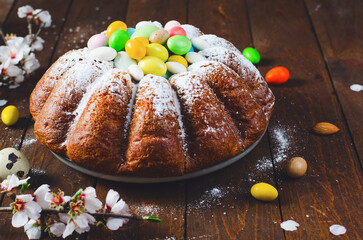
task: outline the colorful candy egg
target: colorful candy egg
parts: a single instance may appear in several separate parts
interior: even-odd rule
[[[148,45],[149,45],[149,40],[147,38],[143,37],[138,37],[134,39],[137,40],[141,42],[142,42],[145,47]]]
[[[146,25],[137,29],[131,37],[131,39],[134,39],[138,37],[144,37],[148,39],[152,33],[153,32],[159,29],[159,28],[153,25]]]
[[[141,21],[137,23],[135,27],[137,29],[144,26],[151,25],[158,27],[160,29],[162,29],[162,26],[160,22],[156,21]]]
[[[102,60],[109,61],[113,60],[116,56],[117,55],[117,51],[113,48],[105,46],[103,46],[94,49],[90,51],[89,55],[94,58]]]
[[[115,67],[126,71],[130,65],[134,65],[138,63],[133,59],[124,51],[121,51],[117,53],[117,55],[114,60],[114,65]]]
[[[129,40],[128,40],[125,46],[125,49],[128,55],[132,58],[137,59],[141,59],[145,56],[146,52],[146,48],[142,42],[135,39],[131,39]]]
[[[128,32],[131,37],[132,35],[135,31],[136,29],[131,27],[129,28],[127,28],[127,32]]]
[[[260,55],[257,50],[251,47],[248,47],[244,49],[242,54],[243,54],[244,57],[248,59],[248,60],[254,64],[256,64],[260,62]]]
[[[193,44],[188,52],[195,52],[193,46]]]
[[[176,26],[172,28],[169,31],[170,37],[177,35],[187,36],[186,35],[186,31],[180,26]]]
[[[21,152],[14,148],[5,148],[0,151],[0,178],[5,179],[6,179],[8,175],[10,175],[14,174],[21,179],[26,177],[28,174],[30,169],[30,165],[28,160],[25,155]]]
[[[170,76],[174,75],[168,71],[167,71],[163,77],[168,80],[170,77]]]
[[[154,56],[158,58],[164,62],[167,61],[167,60],[169,56],[168,50],[162,45],[157,43],[150,43],[146,48],[146,55],[149,56]]]
[[[167,65],[167,69],[170,73],[175,74],[176,74],[180,73],[185,72],[187,71],[186,67],[181,64],[182,63],[174,62],[167,62],[166,65]]]
[[[155,31],[150,35],[149,39],[151,43],[155,43],[164,44],[167,40],[169,37],[169,32],[163,29],[160,29]]]
[[[138,65],[134,64],[133,64],[131,65],[127,68],[127,70],[128,72],[134,80],[139,81],[144,77],[144,74],[142,70]]]
[[[95,34],[88,40],[87,44],[88,48],[92,50],[92,49],[106,45],[108,39],[106,35],[102,34]]]
[[[168,62],[177,62],[181,64],[185,67],[187,68],[188,67],[188,63],[186,59],[182,56],[178,55],[173,55],[168,58]]]
[[[206,60],[205,57],[198,53],[194,52],[188,52],[185,56],[186,60],[190,63],[192,64],[197,62]]]
[[[11,126],[18,122],[19,116],[19,111],[17,107],[12,105],[11,105],[4,108],[1,113],[1,119],[4,124],[8,126]]]
[[[290,76],[288,69],[284,68],[286,67],[279,66],[279,67],[272,68],[272,69],[268,71],[265,77],[266,82],[268,83],[277,85],[285,83],[289,78]]]
[[[120,21],[115,21],[113,22],[107,27],[106,34],[107,37],[110,38],[113,32],[117,30],[122,30],[127,31],[127,26],[124,22]]]
[[[109,40],[109,47],[110,47],[114,48],[117,52],[123,50],[125,47],[126,42],[130,39],[130,37],[128,33],[126,31],[122,30],[117,30],[113,32]]]
[[[263,201],[270,201],[275,200],[278,196],[278,192],[276,189],[276,188],[269,184],[261,182],[262,183],[258,183],[252,186],[251,191],[252,196],[257,199]]]
[[[191,46],[191,42],[187,37],[180,35],[176,35],[174,36],[169,38],[167,42],[167,47],[168,45],[169,50],[176,54],[180,55],[184,55],[185,54],[190,50]]]
[[[170,20],[172,21],[167,22],[164,27],[165,30],[169,32],[171,28],[175,27],[176,26],[181,26],[181,25],[178,21],[174,20]]]
[[[153,56],[147,56],[140,60],[138,64],[138,65],[143,71],[145,75],[149,74],[153,74],[159,76],[164,76],[167,70],[167,67],[165,63],[158,58]]]

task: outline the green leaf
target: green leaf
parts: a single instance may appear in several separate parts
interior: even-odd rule
[[[29,187],[30,185],[31,184],[27,182],[23,184],[21,188],[20,193],[23,194]]]
[[[143,218],[143,219],[148,221],[151,222],[156,223],[160,223],[163,221],[155,216],[146,216],[144,217]]]

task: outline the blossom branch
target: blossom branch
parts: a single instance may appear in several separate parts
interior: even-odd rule
[[[1,37],[6,45],[7,45],[7,41],[5,36],[2,30],[2,28],[0,28],[0,33]]]

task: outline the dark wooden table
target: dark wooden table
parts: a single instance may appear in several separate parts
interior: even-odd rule
[[[103,199],[110,188],[117,190],[134,211],[142,215],[155,214],[164,221],[160,224],[146,223],[137,227],[127,228],[114,232],[94,228],[91,232],[77,237],[81,239],[336,239],[362,239],[363,233],[362,161],[363,153],[363,104],[363,93],[350,90],[352,84],[362,84],[363,66],[363,0],[296,0],[256,1],[252,0],[212,1],[121,0],[107,1],[85,0],[0,0],[0,20],[4,32],[26,35],[26,24],[17,17],[17,8],[29,4],[36,8],[48,9],[53,19],[52,26],[40,34],[45,40],[44,50],[36,53],[42,66],[34,76],[15,89],[0,88],[0,99],[7,99],[8,103],[20,107],[21,119],[14,127],[7,127],[0,122],[0,148],[15,147],[24,152],[31,161],[33,172],[33,188],[47,182],[55,190],[59,187],[69,194],[91,185],[97,187],[99,198]],[[220,171],[191,180],[164,184],[131,184],[106,181],[85,175],[62,164],[43,146],[34,139],[33,124],[28,107],[30,92],[49,65],[68,50],[85,46],[89,36],[104,30],[113,20],[123,20],[131,26],[142,20],[157,20],[164,24],[172,19],[198,26],[206,33],[213,33],[232,41],[240,49],[253,45],[260,53],[263,59],[257,66],[263,75],[272,67],[283,65],[290,70],[291,78],[285,85],[271,87],[276,97],[276,106],[267,132],[257,147],[243,159]],[[262,181],[276,186],[279,192],[278,200],[267,203],[258,201],[251,197],[249,191],[252,185]],[[284,168],[287,160],[299,155],[308,161],[308,171],[305,177],[294,181],[286,176]],[[0,239],[26,239],[23,228],[15,229],[11,227],[11,214],[0,214]],[[342,130],[332,136],[321,136],[313,134],[311,128],[320,121],[332,122]],[[292,219],[300,224],[298,231],[286,232],[280,228],[280,222]],[[348,228],[346,235],[334,236],[328,231],[331,224],[340,224]],[[10,203],[2,199],[2,207]]]

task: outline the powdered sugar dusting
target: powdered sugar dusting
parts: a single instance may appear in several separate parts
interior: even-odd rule
[[[132,94],[130,101],[128,105],[128,112],[126,117],[125,126],[125,133],[127,133],[130,125],[131,124],[131,120],[133,111],[133,107],[135,102],[136,95],[138,87],[139,86],[131,81],[130,82]],[[127,136],[127,134],[124,135]]]
[[[336,235],[341,235],[346,233],[347,229],[343,226],[342,225],[334,224],[335,225],[331,225],[329,228],[329,230],[332,234],[338,236]]]
[[[3,106],[5,106],[6,105],[8,101],[4,99],[0,99],[0,107]]]
[[[285,221],[280,224],[281,228],[285,230],[286,231],[293,231],[297,230],[298,227],[300,227],[299,223],[295,222],[297,221],[292,220],[289,220]]]
[[[203,40],[213,47],[220,47],[228,49],[234,51],[238,52],[240,55],[241,53],[232,43],[225,39],[212,34],[206,34],[199,37],[202,41]]]
[[[190,39],[201,36],[203,34],[200,29],[192,25],[187,24],[184,24],[180,26],[186,31],[186,36]]]
[[[276,128],[273,130],[273,134],[270,136],[273,138],[274,142],[276,145],[275,149],[277,150],[277,156],[275,156],[275,160],[276,162],[280,162],[284,160],[286,160],[288,151],[290,146],[289,136],[284,129],[280,128]]]

